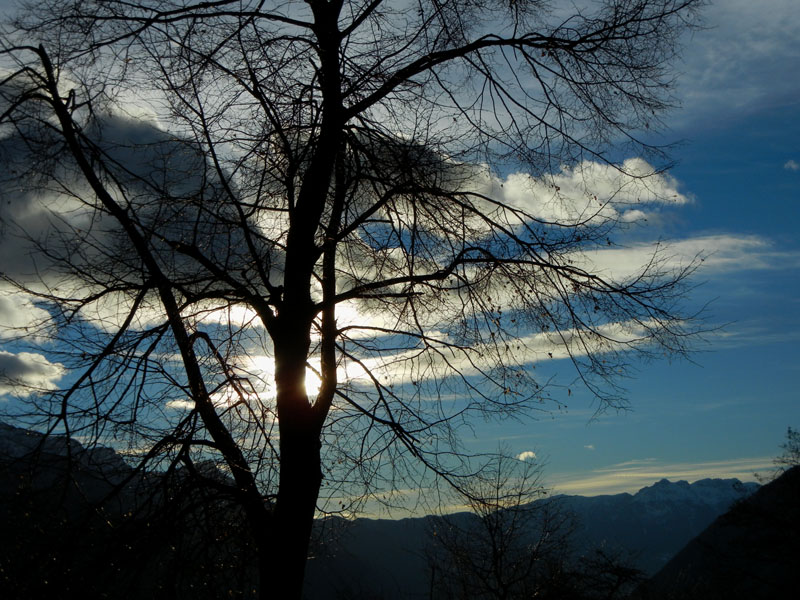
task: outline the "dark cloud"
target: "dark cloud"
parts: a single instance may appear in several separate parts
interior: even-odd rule
[[[94,156],[97,171],[120,204],[126,206],[162,267],[176,282],[210,288],[217,284],[215,277],[196,259],[174,250],[176,243],[190,248],[221,271],[256,280],[255,265],[264,265],[278,285],[283,260],[266,239],[261,238],[250,214],[242,214],[236,185],[222,181],[226,174],[214,169],[196,142],[172,135],[145,121],[108,116],[84,126],[87,152]],[[142,265],[118,222],[104,211],[61,143],[45,129],[37,130],[35,121],[0,140],[0,223],[1,229],[0,251],[6,260],[2,268],[4,275],[27,283],[43,277],[47,281],[74,278],[76,269],[83,270],[91,284],[123,280],[135,282],[141,279]],[[248,226],[254,234],[255,254],[248,247],[242,230]]]
[[[38,390],[54,388],[56,383],[64,374],[64,368],[59,364],[50,363],[43,355],[26,352],[15,354],[0,350],[0,395],[11,393],[19,395],[28,395]]]

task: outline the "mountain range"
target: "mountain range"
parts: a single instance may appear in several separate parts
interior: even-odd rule
[[[796,598],[800,593],[797,570],[800,565],[800,466],[793,466],[724,513],[669,560],[667,564],[638,590],[636,597],[644,599],[673,600],[776,600]]]
[[[40,434],[0,423],[0,532],[5,542],[0,553],[0,594],[4,597],[33,597],[53,592],[53,581],[60,585],[57,597],[86,596],[87,590],[125,589],[127,593],[116,597],[216,598],[224,588],[230,597],[249,597],[243,581],[248,581],[248,539],[231,504],[202,490],[182,487],[180,474],[167,482],[163,474],[138,475],[113,449],[84,447],[76,441],[57,436],[43,438]],[[766,486],[729,479],[705,479],[694,482],[661,480],[636,492],[592,497],[558,495],[517,508],[534,516],[520,535],[542,536],[537,515],[557,513],[563,517],[561,532],[570,560],[587,561],[598,552],[651,579],[636,592],[640,598],[714,598],[710,590],[723,590],[733,571],[745,579],[719,598],[792,597],[758,595],[760,588],[781,589],[800,558],[797,551],[800,471],[796,468]],[[409,599],[431,598],[437,532],[450,528],[469,533],[479,526],[479,518],[471,512],[393,520],[326,518],[316,522],[316,543],[308,563],[305,595],[308,600]],[[56,494],[52,493],[61,480],[73,482]],[[162,513],[165,500],[178,507]],[[95,567],[100,560],[108,569],[106,574]]]
[[[760,487],[754,482],[743,483],[736,479],[704,479],[691,483],[663,479],[632,494],[626,493],[588,497],[561,495],[539,500],[524,508],[536,512],[543,504],[556,505],[561,513],[570,516],[572,553],[576,556],[586,555],[597,549],[614,556],[623,557],[628,565],[641,571],[646,576],[654,574],[691,540],[735,503],[748,497]],[[331,533],[326,551],[309,561],[306,587],[309,600],[337,600],[341,598],[429,599],[430,552],[431,532],[436,528],[437,516],[396,520],[380,519],[329,519],[325,525]],[[476,516],[470,512],[444,516],[465,531],[475,526]]]

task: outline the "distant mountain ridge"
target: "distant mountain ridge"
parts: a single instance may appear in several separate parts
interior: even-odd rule
[[[733,501],[741,499],[743,495],[749,495],[757,490],[761,486],[755,482],[748,482],[744,483],[734,478],[723,479],[715,478],[707,478],[695,481],[691,484],[684,480],[672,482],[665,478],[649,486],[642,488],[633,496],[634,501],[652,506],[675,502],[682,502],[709,505],[729,504]]]
[[[685,481],[672,482],[663,479],[632,494],[626,493],[590,497],[561,495],[531,503],[531,510],[540,502],[557,502],[561,510],[572,514],[576,525],[573,542],[577,553],[588,553],[598,548],[628,556],[633,564],[648,575],[653,574],[716,518],[737,502],[747,498],[760,487],[754,482],[743,483],[736,479],[703,479],[690,484]],[[307,597],[311,600],[333,600],[339,598],[368,598],[417,599],[428,598],[426,546],[434,517],[419,517],[394,521],[378,519],[329,519],[326,526],[335,532],[325,552],[309,562],[307,576]],[[470,513],[458,513],[446,517],[458,521],[462,528],[477,517]]]
[[[115,471],[122,473],[129,473],[132,469],[119,454],[110,448],[101,446],[86,448],[79,442],[62,435],[56,434],[44,436],[40,433],[0,422],[0,460],[35,458],[39,456],[54,456],[64,457],[69,453],[82,465],[95,467],[106,474]]]
[[[635,564],[646,573],[651,574],[660,568],[691,539],[736,502],[749,496],[759,488],[759,484],[752,482],[743,483],[737,479],[706,479],[690,483],[684,480],[673,482],[663,479],[632,494],[624,493],[613,495],[588,497],[578,496],[559,496],[565,508],[574,513],[579,521],[578,537],[583,540],[586,549],[593,547],[606,547],[633,553]]]

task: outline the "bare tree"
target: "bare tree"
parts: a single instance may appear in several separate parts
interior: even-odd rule
[[[537,464],[517,460],[499,453],[487,468],[470,481],[469,513],[441,517],[435,522],[430,533],[429,559],[431,587],[430,597],[457,599],[503,599],[545,597],[555,587],[553,582],[562,580],[570,554],[571,519],[554,502],[546,498],[547,493],[539,481],[541,470]]]
[[[5,407],[9,416],[81,437],[86,444],[126,441],[144,469],[217,459],[235,482],[228,491],[247,516],[257,546],[262,596],[299,597],[314,511],[352,508],[353,498],[380,498],[387,490],[446,482],[457,488],[480,467],[458,443],[472,417],[523,415],[546,409],[551,390],[534,372],[534,362],[563,357],[604,406],[622,406],[617,380],[634,355],[682,354],[694,326],[679,306],[693,264],[676,265],[658,250],[636,271],[614,272],[595,266],[596,251],[609,247],[637,203],[656,201],[665,177],[643,160],[661,156],[639,137],[670,105],[670,68],[681,34],[696,21],[697,0],[608,0],[583,8],[539,1],[497,3],[478,0],[344,0],[270,3],[259,0],[177,1],[34,1],[3,38],[0,122],[2,129],[5,285],[33,314],[10,342],[51,371],[39,390],[20,391],[28,372],[3,385],[19,397]],[[55,371],[68,372],[63,389],[51,390]],[[623,150],[638,158],[616,164],[610,158]],[[504,189],[514,171],[516,197]]]
[[[791,427],[787,427],[786,441],[780,445],[782,451],[781,455],[774,460],[775,465],[779,473],[783,473],[792,468],[800,464],[800,431]]]
[[[541,483],[542,465],[513,458],[500,451],[484,470],[470,480],[468,512],[440,517],[431,528],[428,552],[431,598],[491,600],[508,600],[530,598],[586,600],[625,597],[642,578],[642,572],[629,565],[621,553],[612,553],[600,548],[587,553],[578,551],[582,544],[574,537],[579,525],[574,516],[560,504],[560,497],[550,497]]]
[[[787,471],[800,464],[800,431],[789,426],[786,435],[786,441],[779,446],[782,450],[781,454],[773,459],[773,463],[774,467],[766,473],[761,473],[755,472],[754,476],[760,483],[765,484],[775,480],[780,477]]]

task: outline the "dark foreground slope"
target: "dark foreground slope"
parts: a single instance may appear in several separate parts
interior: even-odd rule
[[[96,598],[191,600],[252,597],[252,554],[249,538],[232,504],[206,489],[199,488],[182,472],[145,475],[136,472],[113,450],[106,448],[84,448],[79,442],[55,435],[47,437],[0,422],[0,598],[13,600],[34,598],[91,600]]]
[[[639,596],[648,599],[727,600],[792,599],[800,597],[800,466],[796,466],[762,488],[748,499],[738,503],[729,511],[717,519],[682,550],[641,589]]]

